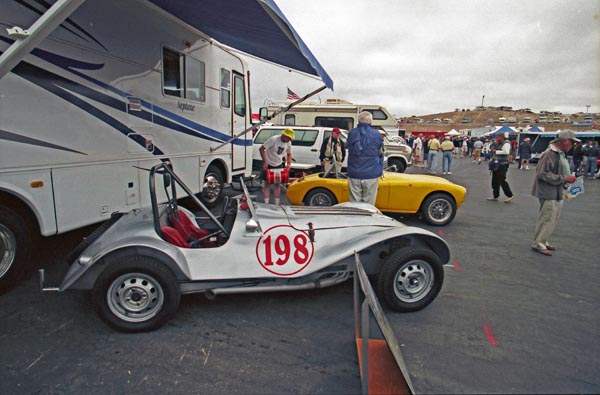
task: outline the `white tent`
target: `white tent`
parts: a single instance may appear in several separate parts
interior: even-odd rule
[[[453,129],[445,134],[447,136],[456,136],[460,135],[460,133],[454,129]]]

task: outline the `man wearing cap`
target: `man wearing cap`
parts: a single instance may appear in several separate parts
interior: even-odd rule
[[[357,202],[365,202],[375,205],[378,187],[378,179],[383,173],[383,153],[384,145],[383,140],[378,131],[371,127],[372,119],[372,114],[366,110],[358,114],[358,126],[350,131],[347,142],[348,154],[348,177],[350,201]]]
[[[537,165],[535,178],[531,194],[539,199],[540,205],[532,250],[550,257],[557,247],[549,243],[549,239],[558,223],[563,203],[564,184],[575,182],[576,177],[570,174],[570,170],[566,155],[574,142],[579,142],[572,130],[563,130],[557,133],[556,139],[551,142],[548,149],[542,154]]]
[[[267,182],[267,177],[266,172],[270,169],[280,169],[285,168],[290,169],[292,160],[291,151],[291,142],[295,135],[294,131],[290,128],[285,128],[280,135],[276,135],[269,138],[264,143],[259,149],[260,154],[263,161],[263,172],[262,170],[263,186],[264,202],[268,204],[270,200],[270,186]],[[277,206],[280,202],[280,194],[281,192],[280,185],[276,185],[274,189],[274,199]]]
[[[447,174],[451,175],[452,156],[454,148],[454,145],[451,140],[451,136],[445,136],[440,148],[442,152],[442,166],[443,174]]]
[[[332,134],[328,139],[324,140],[320,150],[320,160],[324,171],[329,171],[335,160],[336,166],[336,170],[337,172],[341,171],[343,162],[346,154],[346,150],[343,141],[339,138],[340,134],[340,129],[336,127],[332,129]]]
[[[510,203],[514,199],[514,195],[506,179],[507,172],[509,167],[509,163],[508,158],[510,153],[511,145],[508,141],[505,140],[505,135],[502,133],[498,133],[495,138],[495,140],[490,147],[491,151],[494,155],[490,161],[489,168],[492,173],[492,186],[493,196],[486,199],[489,201],[498,201],[500,194],[500,187],[507,198],[503,201],[506,203]]]

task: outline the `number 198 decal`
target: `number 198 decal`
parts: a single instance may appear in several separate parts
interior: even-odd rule
[[[259,239],[256,245],[256,255],[259,262],[263,268],[272,273],[282,276],[288,276],[296,274],[306,268],[312,259],[314,252],[314,247],[306,233],[295,229],[288,225],[278,225],[268,229]]]

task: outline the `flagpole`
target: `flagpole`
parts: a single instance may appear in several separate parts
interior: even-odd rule
[[[325,84],[319,88],[313,91],[299,99],[291,103],[287,106],[280,110],[276,111],[270,116],[269,116],[264,120],[258,123],[247,128],[243,131],[224,142],[220,144],[215,147],[211,147],[209,151],[213,152],[219,149],[251,131],[253,128],[258,127],[264,124],[280,114],[287,111],[311,97],[317,94],[327,88]]]

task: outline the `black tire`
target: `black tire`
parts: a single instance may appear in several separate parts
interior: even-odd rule
[[[143,256],[128,256],[112,259],[107,259],[105,268],[95,282],[92,292],[93,299],[97,310],[101,318],[114,329],[124,332],[143,332],[157,329],[173,317],[179,305],[180,298],[179,285],[174,275],[166,265],[155,259]]]
[[[336,198],[334,194],[330,191],[324,188],[316,188],[308,192],[303,201],[306,206],[332,206],[338,203]]]
[[[391,158],[387,161],[388,167],[396,165],[396,171],[394,172],[403,173],[405,172],[406,167],[403,161],[399,159]]]
[[[33,239],[30,231],[27,226],[25,221],[12,210],[8,208],[0,206],[0,295],[15,285],[17,281],[29,267],[31,262],[31,255]]]
[[[434,193],[426,198],[421,205],[421,213],[424,219],[430,224],[436,226],[442,226],[448,224],[454,219],[457,210],[455,201],[451,196],[443,193]]]
[[[396,251],[386,259],[378,276],[378,290],[390,308],[402,312],[414,312],[422,309],[431,303],[440,292],[444,278],[444,269],[441,260],[433,251],[423,248],[403,248]]]
[[[213,208],[219,205],[222,198],[225,182],[224,176],[221,170],[215,165],[210,165],[205,174],[202,187],[203,187],[200,196],[201,201],[209,208]]]

